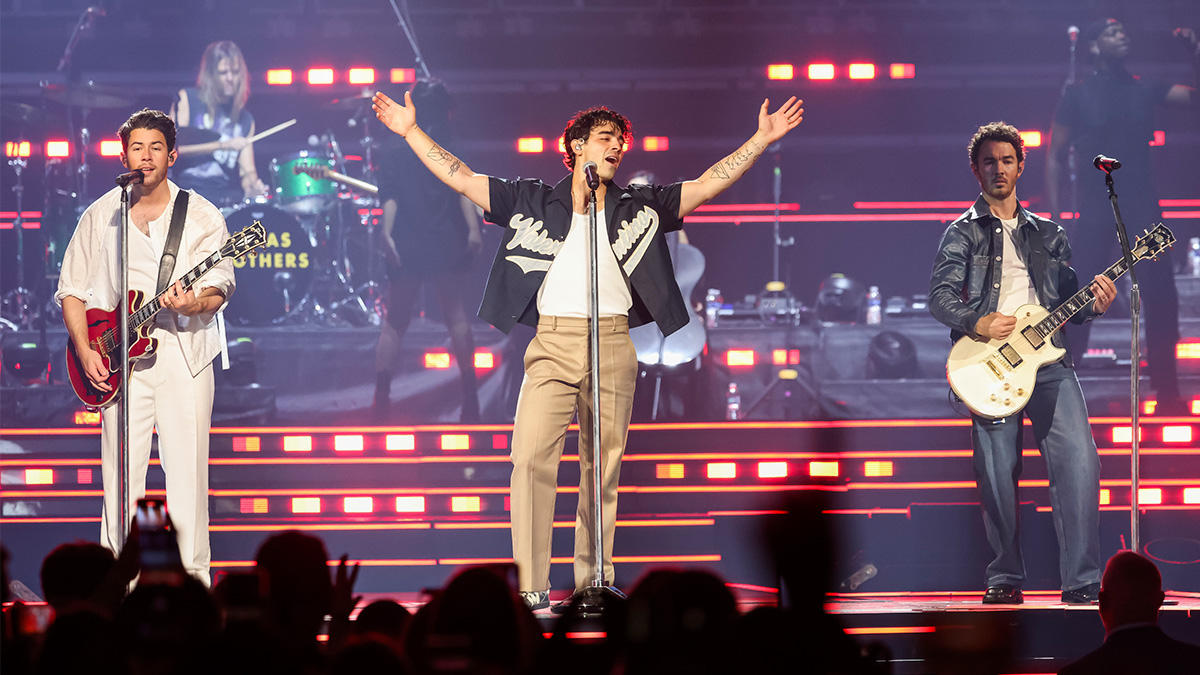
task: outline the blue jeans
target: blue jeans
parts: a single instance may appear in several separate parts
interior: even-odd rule
[[[1026,577],[1020,544],[1018,482],[1022,469],[1022,416],[1029,416],[1035,439],[1047,467],[1050,500],[1059,549],[1060,578],[1063,590],[1073,590],[1101,581],[1099,534],[1099,457],[1091,432],[1084,398],[1075,372],[1060,363],[1046,365],[1039,371],[1030,402],[1022,412],[999,420],[989,420],[973,416],[974,471],[980,491],[986,532],[995,558],[987,567],[987,586],[1006,584],[1020,587]]]

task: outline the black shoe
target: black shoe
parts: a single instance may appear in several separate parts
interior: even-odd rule
[[[1001,584],[988,587],[982,600],[982,604],[1023,604],[1023,594],[1020,588],[1006,584]]]
[[[551,609],[552,613],[556,615],[562,615],[568,613],[572,607],[573,594],[562,601],[552,606]]]
[[[1076,589],[1062,591],[1061,598],[1061,602],[1065,604],[1075,604],[1079,605],[1094,604],[1098,604],[1098,596],[1101,586],[1098,582]]]

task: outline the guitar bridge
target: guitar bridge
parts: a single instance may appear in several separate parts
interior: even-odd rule
[[[1003,379],[1003,375],[997,367],[992,359],[989,359],[984,362],[988,367],[998,379]]]

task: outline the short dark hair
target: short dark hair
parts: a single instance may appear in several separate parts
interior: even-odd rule
[[[122,143],[123,150],[127,151],[130,136],[133,130],[138,129],[158,130],[163,134],[166,140],[168,152],[175,150],[176,136],[176,126],[173,120],[165,113],[161,111],[145,108],[133,114],[119,129],[118,134]]]
[[[563,133],[564,153],[564,163],[568,169],[573,170],[576,158],[571,149],[573,142],[577,140],[586,140],[594,129],[610,125],[614,126],[622,136],[624,144],[628,145],[632,143],[633,135],[632,124],[627,118],[603,106],[597,106],[578,112],[571,118]]]
[[[1090,42],[1095,41],[1112,25],[1121,23],[1115,18],[1107,17],[1108,18],[1099,19],[1088,24],[1081,32],[1079,37],[1085,46]]]
[[[975,167],[979,152],[983,144],[988,141],[1005,142],[1011,144],[1015,150],[1019,162],[1023,162],[1025,158],[1024,144],[1019,132],[1016,128],[1002,121],[998,121],[979,127],[968,146],[971,165]]]

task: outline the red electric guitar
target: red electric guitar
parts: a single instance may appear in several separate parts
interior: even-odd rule
[[[78,398],[90,408],[106,408],[118,399],[121,381],[119,350],[121,340],[117,310],[96,309],[87,310],[86,315],[89,343],[103,358],[110,375],[106,381],[112,389],[106,392],[95,388],[84,372],[73,343],[69,339],[67,345],[67,368],[69,381]],[[128,299],[129,304],[130,362],[152,355],[157,349],[158,340],[150,336],[153,325],[152,320],[162,307],[160,299],[167,290],[143,304],[144,292],[131,290]],[[207,272],[224,259],[236,259],[266,244],[266,230],[258,220],[251,225],[228,238],[219,249],[178,280],[186,292]]]

